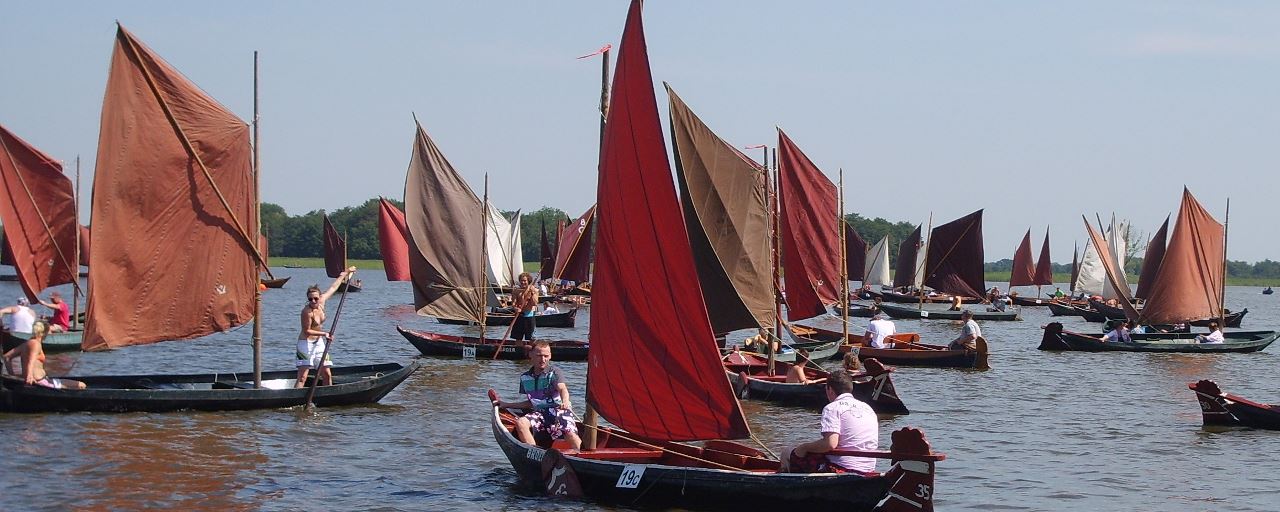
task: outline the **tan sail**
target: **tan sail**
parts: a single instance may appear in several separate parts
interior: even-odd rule
[[[1213,218],[1184,187],[1179,214],[1162,261],[1150,289],[1150,293],[1140,319],[1146,323],[1182,323],[1191,320],[1220,316],[1222,304],[1223,264],[1225,253],[1225,227]]]

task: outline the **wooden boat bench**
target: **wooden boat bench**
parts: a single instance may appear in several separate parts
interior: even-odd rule
[[[574,452],[570,450],[566,453],[585,459],[617,461],[628,462],[656,462],[661,459],[665,455],[662,450],[639,448],[602,448],[595,450]]]

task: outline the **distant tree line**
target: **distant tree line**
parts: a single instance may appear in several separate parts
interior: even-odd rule
[[[271,256],[298,257],[319,257],[323,255],[322,232],[322,219],[326,210],[316,210],[299,215],[290,216],[278,204],[262,203],[263,226],[268,236]],[[329,212],[330,219],[338,231],[346,233],[348,240],[348,257],[356,259],[381,259],[378,235],[379,200],[375,197],[358,206],[348,207]],[[523,212],[521,224],[522,254],[526,263],[539,261],[542,226],[545,226],[549,243],[554,247],[557,221],[571,221],[582,212],[574,212],[572,219],[564,210],[545,206],[532,212]],[[896,261],[899,245],[918,225],[902,221],[894,222],[881,218],[867,218],[855,213],[846,215],[846,220],[871,247],[884,236],[889,236],[890,263]],[[1268,259],[1256,263],[1229,261],[1227,265],[1228,276],[1235,277],[1280,278],[1280,263]],[[1126,272],[1136,275],[1141,272],[1142,258],[1133,256],[1146,248],[1139,233],[1131,233],[1127,251]],[[992,272],[1012,270],[1012,260],[1007,258],[984,264],[984,270]],[[1053,263],[1054,273],[1071,273],[1070,263]],[[389,200],[402,210],[403,201]],[[1038,256],[1038,247],[1032,251]],[[509,216],[515,212],[502,212]]]

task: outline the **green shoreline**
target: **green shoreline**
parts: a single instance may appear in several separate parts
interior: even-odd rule
[[[324,268],[324,262],[321,258],[277,257],[271,257],[271,267],[294,266],[309,268]],[[1243,277],[1227,277],[1227,286],[1255,286],[1260,287],[1280,285],[1280,279]],[[360,269],[371,270],[380,270],[384,268],[382,260],[367,260],[349,259],[348,263]],[[1010,272],[985,272],[984,279],[991,282],[1005,282],[1009,280]],[[1063,273],[1064,274],[1054,274],[1054,281],[1058,283],[1065,283],[1069,281],[1071,275]],[[525,271],[536,272],[539,268],[539,263],[533,262],[525,262]],[[1128,275],[1129,283],[1135,283],[1139,277],[1135,275]]]

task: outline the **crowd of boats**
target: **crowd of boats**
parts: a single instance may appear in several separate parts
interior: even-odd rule
[[[717,136],[667,84],[675,181],[669,166],[637,0],[630,5],[612,80],[605,51],[597,204],[575,220],[556,227],[555,247],[542,226],[541,277],[567,285],[542,299],[557,306],[539,309],[538,327],[575,327],[580,307],[590,307],[590,341],[549,340],[556,361],[586,361],[586,413],[581,449],[548,439],[524,443],[513,434],[519,412],[493,406],[490,422],[495,440],[523,481],[552,494],[578,494],[609,502],[693,508],[806,504],[881,510],[932,510],[935,464],[944,459],[915,427],[894,431],[890,449],[846,454],[890,460],[885,472],[826,474],[780,472],[777,456],[742,440],[752,437],[739,398],[806,406],[825,404],[823,381],[832,371],[854,371],[856,396],[884,415],[910,414],[892,382],[899,366],[985,370],[991,367],[986,337],[967,347],[903,332],[887,337],[893,346],[875,345],[849,317],[887,316],[919,320],[954,320],[966,311],[981,321],[1019,321],[1025,307],[1048,307],[1054,314],[1130,320],[1153,328],[1122,342],[1045,325],[1042,350],[1198,352],[1257,351],[1276,339],[1275,331],[1228,331],[1222,344],[1198,343],[1175,327],[1213,321],[1237,328],[1248,310],[1232,313],[1224,307],[1225,229],[1187,192],[1167,244],[1168,219],[1148,246],[1136,293],[1124,275],[1125,225],[1113,220],[1107,231],[1084,220],[1089,239],[1082,258],[1073,258],[1071,293],[1032,298],[988,292],[983,273],[982,209],[942,225],[921,225],[900,245],[892,279],[888,237],[869,245],[843,221],[843,192],[779,128],[777,149],[759,163]],[[198,337],[254,323],[254,371],[197,375],[77,376],[86,389],[55,389],[5,374],[0,391],[0,412],[222,410],[377,402],[419,368],[419,361],[334,368],[333,385],[297,390],[294,372],[262,372],[258,315],[263,287],[284,287],[287,280],[270,274],[258,210],[257,115],[251,129],[123,28],[118,28],[105,99],[92,209],[92,229],[83,234],[74,214],[76,194],[58,162],[1,127],[0,181],[13,200],[0,205],[8,251],[26,294],[71,282],[80,294],[76,261],[90,268],[85,327],[62,338],[44,337],[46,351],[61,347],[93,351]],[[386,199],[380,205],[379,236],[387,280],[411,282],[414,309],[443,323],[476,326],[475,336],[396,327],[424,356],[524,360],[525,344],[486,336],[485,327],[513,324],[516,312],[497,313],[522,270],[519,212],[505,216],[482,194],[476,195],[416,120],[402,212]],[[1223,392],[1208,380],[1190,384],[1203,407],[1205,423],[1280,428],[1276,408]],[[1047,232],[1038,261],[1032,265],[1029,230],[1016,251],[1010,287],[1053,285]],[[345,266],[345,238],[325,219],[324,241],[328,273],[337,277]],[[724,332],[753,331],[759,352],[725,343]],[[155,237],[128,236],[144,218]],[[204,247],[204,262],[184,257],[191,247]],[[838,330],[805,320],[838,318]],[[827,359],[847,361],[835,370],[822,368]],[[10,345],[28,342],[7,332]]]

